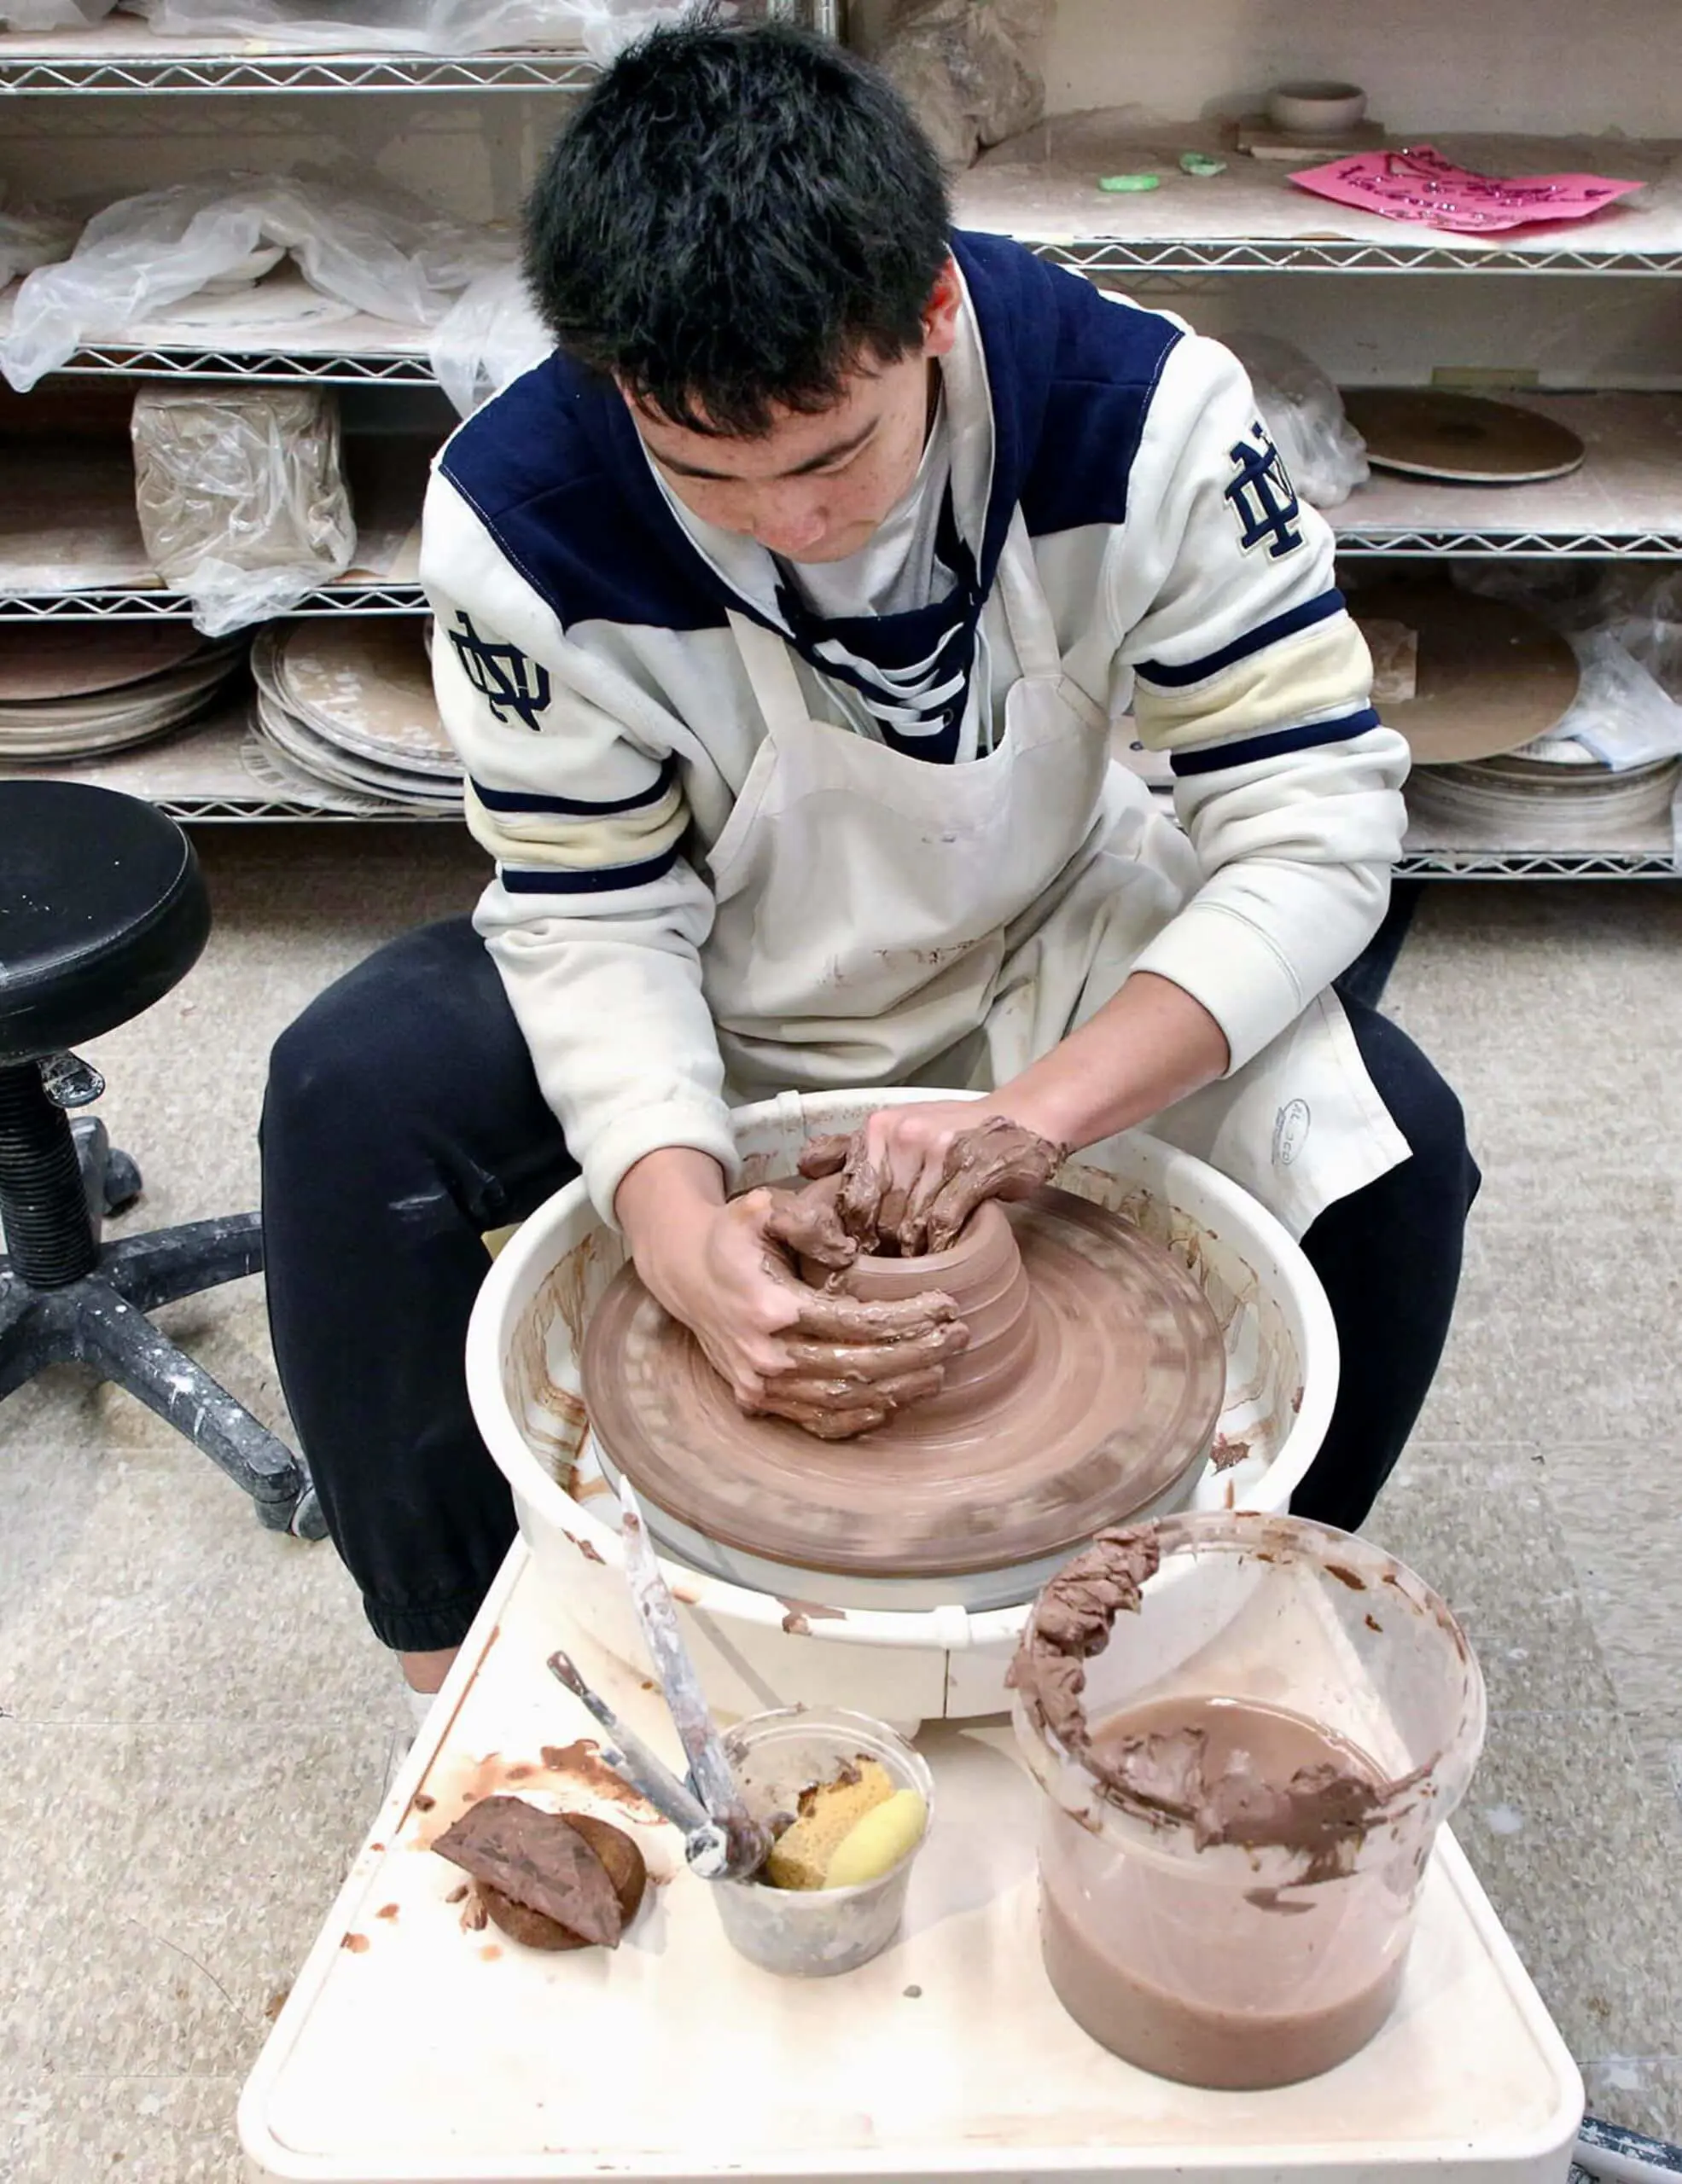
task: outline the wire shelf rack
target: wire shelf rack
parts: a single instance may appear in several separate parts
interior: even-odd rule
[[[99,32],[41,37],[0,36],[0,96],[180,93],[261,94],[404,92],[580,91],[598,74],[597,65],[582,52],[569,50],[513,50],[466,56],[396,54],[277,53],[254,47],[223,52],[187,52],[139,27],[114,30],[101,25]]]

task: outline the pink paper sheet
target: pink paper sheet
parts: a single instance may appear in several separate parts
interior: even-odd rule
[[[1577,172],[1506,178],[1477,174],[1445,160],[1429,145],[1400,150],[1359,153],[1291,176],[1292,182],[1321,196],[1383,216],[1458,232],[1488,233],[1534,224],[1586,218],[1643,184]]]

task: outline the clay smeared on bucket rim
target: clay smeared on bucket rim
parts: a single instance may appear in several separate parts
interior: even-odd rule
[[[1144,1588],[1161,1566],[1164,1536],[1173,1547],[1195,1541],[1196,1518],[1105,1530],[1050,1582],[1039,1597],[1006,1677],[1033,1725],[1085,1769],[1100,1800],[1158,1827],[1184,1827],[1199,1850],[1226,1845],[1278,1850],[1301,1859],[1305,1885],[1349,1873],[1363,1840],[1377,1827],[1394,1825],[1435,1793],[1439,1753],[1393,1780],[1330,1764],[1300,1769],[1284,1784],[1260,1785],[1225,1775],[1208,1783],[1202,1774],[1202,1733],[1194,1730],[1094,1745],[1085,1705],[1085,1663],[1107,1647],[1118,1617],[1142,1611]],[[1254,1525],[1254,1544],[1234,1548],[1265,1558],[1287,1548],[1295,1553],[1342,1536],[1303,1519],[1221,1512],[1210,1521],[1226,1533],[1236,1525]],[[1470,1660],[1463,1632],[1444,1603],[1416,1579],[1422,1600],[1454,1636],[1462,1658]],[[1326,1572],[1348,1583],[1343,1568],[1327,1561]]]

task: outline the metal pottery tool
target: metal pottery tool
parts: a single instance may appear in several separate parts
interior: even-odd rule
[[[564,1652],[551,1655],[548,1665],[559,1682],[583,1703],[613,1743],[601,1751],[601,1759],[684,1833],[686,1862],[700,1878],[710,1880],[744,1879],[762,1867],[772,1845],[770,1833],[749,1816],[715,1730],[700,1681],[683,1640],[674,1601],[659,1566],[634,1491],[626,1479],[619,1483],[626,1573],[635,1612],[689,1764],[688,1778],[679,1780],[648,1745],[622,1724],[608,1702],[589,1687]]]

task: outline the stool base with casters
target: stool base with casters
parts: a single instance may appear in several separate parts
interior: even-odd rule
[[[148,1320],[150,1309],[263,1269],[261,1223],[256,1213],[195,1222],[113,1243],[102,1240],[102,1222],[139,1194],[140,1172],[94,1118],[73,1124],[65,1109],[98,1096],[102,1082],[65,1048],[125,1022],[171,989],[198,958],[209,930],[208,902],[192,848],[181,831],[148,804],[78,783],[0,781],[0,837],[8,846],[0,892],[0,1217],[9,1255],[0,1257],[0,1399],[50,1363],[79,1362],[121,1385],[180,1430],[252,1498],[264,1525],[313,1539],[326,1528],[304,1463]]]

